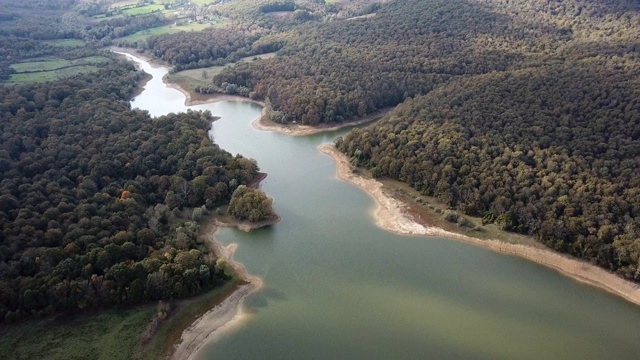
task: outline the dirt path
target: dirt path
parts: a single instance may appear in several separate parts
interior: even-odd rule
[[[482,240],[432,227],[426,227],[416,222],[406,215],[404,203],[386,195],[382,190],[382,184],[374,179],[368,179],[353,173],[349,159],[332,145],[320,145],[319,150],[323,153],[329,155],[337,162],[337,178],[358,186],[374,198],[378,206],[375,212],[376,224],[382,228],[400,234],[444,237],[470,243],[490,249],[494,251],[524,258],[556,270],[574,279],[597,287],[619,296],[635,304],[640,305],[640,285],[627,281],[612,273],[586,262],[542,248],[536,248],[526,245],[512,244],[497,240]]]

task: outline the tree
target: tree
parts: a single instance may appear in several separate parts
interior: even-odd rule
[[[265,220],[271,218],[275,215],[272,206],[272,201],[265,193],[258,189],[250,188],[244,185],[240,185],[233,193],[228,209],[228,213],[240,220],[248,220],[254,222]]]

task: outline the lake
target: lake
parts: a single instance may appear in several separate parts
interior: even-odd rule
[[[194,356],[198,359],[577,359],[640,359],[640,308],[606,292],[577,282],[543,266],[515,257],[500,254],[469,244],[447,239],[396,235],[376,227],[372,215],[374,201],[358,188],[338,180],[333,160],[317,151],[317,145],[331,142],[346,130],[301,137],[254,130],[249,123],[260,115],[260,105],[244,102],[224,102],[186,107],[183,93],[165,86],[161,79],[168,69],[135,59],[153,78],[132,102],[132,106],[147,110],[154,116],[191,109],[208,110],[222,119],[214,122],[210,134],[214,141],[228,151],[257,159],[261,170],[269,174],[260,187],[274,199],[274,207],[283,220],[274,226],[249,233],[223,228],[215,235],[224,244],[239,243],[235,257],[250,273],[263,278],[264,288],[245,299],[243,321],[215,343],[207,345]]]

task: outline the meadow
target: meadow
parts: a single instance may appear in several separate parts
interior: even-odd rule
[[[85,45],[85,41],[78,39],[58,39],[54,40],[47,40],[43,43],[47,44],[60,47],[66,47],[70,48],[75,47],[80,47]]]
[[[245,57],[233,63],[228,63],[223,66],[214,66],[203,68],[192,69],[180,71],[166,76],[166,82],[175,83],[188,90],[193,90],[197,87],[205,87],[213,84],[211,79],[225,68],[241,62],[252,62],[261,59],[267,59],[275,56],[275,52]]]
[[[124,14],[133,16],[134,15],[141,15],[150,13],[156,11],[160,11],[164,10],[164,5],[158,4],[149,4],[142,6],[129,8],[123,11]]]
[[[108,62],[108,58],[100,56],[92,56],[70,60],[56,58],[36,60],[14,64],[10,66],[17,72],[12,74],[5,84],[16,84],[23,83],[44,82],[72,76],[77,74],[93,72],[98,70],[98,65]]]

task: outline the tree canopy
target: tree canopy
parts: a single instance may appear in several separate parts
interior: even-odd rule
[[[258,189],[251,188],[241,184],[233,193],[228,208],[228,213],[240,220],[247,220],[253,222],[257,222],[270,219],[275,215],[272,206],[272,201],[265,193]]]
[[[229,154],[210,141],[207,135],[212,119],[208,112],[186,112],[152,119],[147,112],[131,109],[128,100],[140,75],[131,65],[112,63],[95,76],[82,76],[51,83],[0,88],[0,165],[0,319],[12,320],[23,316],[44,314],[62,310],[135,303],[197,294],[223,280],[224,276],[215,266],[216,260],[199,240],[197,223],[181,220],[187,208],[214,207],[227,203],[236,187],[253,179],[259,170],[255,161]]]

